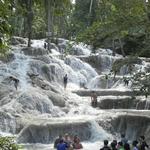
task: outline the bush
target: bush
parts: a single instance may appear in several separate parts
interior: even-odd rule
[[[14,142],[14,138],[12,137],[0,137],[0,150],[19,150],[19,146]]]

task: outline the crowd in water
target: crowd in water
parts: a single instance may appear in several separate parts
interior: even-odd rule
[[[145,142],[145,138],[144,136],[140,136],[139,139],[140,140],[134,140],[130,145],[129,143],[125,136],[125,134],[123,134],[121,135],[121,139],[118,143],[117,140],[113,140],[109,146],[109,144],[108,140],[104,140],[104,145],[101,149],[100,147],[100,150],[145,150],[149,148],[149,147],[146,141]]]
[[[104,146],[99,150],[145,150],[149,149],[149,147],[146,141],[145,142],[145,138],[144,136],[140,136],[138,140],[134,140],[130,145],[129,143],[125,136],[125,134],[121,134],[121,139],[118,143],[117,140],[114,140],[109,144],[108,140],[104,140]],[[58,150],[71,150],[84,149],[80,141],[80,139],[76,134],[75,136],[71,138],[69,135],[70,134],[65,134],[64,136],[60,135],[59,136],[55,141],[54,144],[54,148]]]
[[[75,136],[71,138],[71,136],[68,136],[70,135],[66,133],[63,138],[62,134],[61,136],[60,134],[59,137],[55,140],[54,144],[54,148],[58,150],[67,150],[82,149],[83,147],[81,143],[80,144],[80,139],[76,134]]]

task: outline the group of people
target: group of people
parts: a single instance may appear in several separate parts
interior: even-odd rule
[[[109,140],[104,140],[104,146],[99,150],[145,150],[149,148],[148,144],[146,143],[145,138],[144,136],[140,136],[139,140],[135,140],[130,144],[129,144],[127,139],[126,139],[124,134],[122,134],[121,137],[121,141],[117,142],[117,140],[113,140],[113,142],[111,142],[110,147],[108,141]]]
[[[76,134],[74,137],[68,136],[70,135],[66,133],[64,136],[60,135],[59,136],[55,141],[54,144],[54,148],[58,150],[67,150],[82,149],[83,147],[81,143],[80,144],[80,139]]]

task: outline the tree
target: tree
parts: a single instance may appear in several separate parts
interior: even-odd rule
[[[70,6],[71,2],[70,4],[70,0],[50,0],[52,1],[48,0],[45,0],[45,7],[47,14],[47,22],[48,36],[47,34],[48,38],[48,49],[50,49],[50,43],[53,38],[54,40],[54,22],[55,16],[57,16],[61,14],[63,14],[63,13],[65,9],[66,6],[66,8]]]
[[[10,27],[11,27],[8,21],[10,15],[11,15],[10,11],[11,1],[7,0],[6,1],[0,0],[0,55],[5,55],[7,53],[8,47],[8,41],[10,33]]]

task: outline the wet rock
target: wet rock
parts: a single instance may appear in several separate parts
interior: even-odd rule
[[[10,113],[6,112],[5,113],[2,109],[0,112],[0,130],[3,132],[11,133],[15,134],[16,132],[16,120]]]
[[[113,96],[109,97],[111,96],[105,96],[107,97],[102,98],[104,97],[100,97],[101,99],[102,100],[98,101],[98,107],[102,109],[136,109],[141,110],[148,109],[146,110],[150,109],[150,104],[149,100],[143,100],[143,97],[125,97],[119,96],[115,97]]]
[[[71,54],[74,55],[78,55],[76,56],[83,55],[89,55],[91,53],[89,49],[87,48],[85,47],[87,46],[81,45],[70,44],[74,46],[71,46],[70,51]]]
[[[137,115],[136,113],[138,112],[134,113],[130,113],[126,113],[126,115],[120,115],[112,120],[111,123],[114,131],[120,133],[125,133],[127,138],[128,139],[132,141],[132,140],[139,139],[137,138],[141,135],[144,135],[149,143],[150,141],[150,117],[148,115],[144,115],[140,114],[140,113],[139,111]]]
[[[13,36],[10,41],[10,44],[13,45],[23,44],[27,44],[27,40],[21,37],[19,37]]]
[[[5,63],[7,63],[12,61],[16,58],[15,57],[13,53],[8,53],[7,55],[2,57],[3,56],[0,56],[0,60]]]
[[[136,106],[137,100],[130,97],[124,97],[126,98],[122,97],[124,98],[120,97],[119,98],[115,97],[117,98],[112,99],[114,98],[107,98],[103,99],[98,102],[98,107],[102,109],[131,109],[136,108]]]
[[[22,51],[23,51],[25,55],[34,56],[44,55],[48,54],[48,51],[46,49],[38,47],[37,48],[33,47],[25,47],[27,48],[23,48]]]
[[[4,105],[10,102],[13,96],[13,91],[10,86],[2,83],[0,83],[0,106]]]
[[[64,52],[67,47],[67,45],[63,43],[59,44],[58,45],[59,50],[61,53],[65,53]]]
[[[23,110],[24,110],[29,113],[29,112],[33,111],[37,111],[41,113],[50,113],[52,109],[53,105],[50,99],[45,95],[45,96],[38,92],[34,91],[34,93],[30,92],[32,93],[26,92],[28,93],[24,93],[17,99],[18,103],[20,103]]]
[[[72,122],[58,123],[47,123],[45,122],[44,124],[36,125],[30,125],[23,129],[19,135],[18,138],[18,143],[43,143],[47,144],[54,141],[54,140],[57,136],[61,134],[63,135],[66,133],[68,133],[72,135],[77,135],[79,136],[81,140],[89,140],[92,134],[90,128],[91,128],[91,124],[88,122],[78,122],[70,123]]]
[[[66,98],[60,94],[55,93],[51,91],[47,91],[45,92],[46,94],[53,103],[55,106],[64,107],[65,107],[65,102]]]
[[[105,54],[98,54],[98,55],[82,56],[77,57],[84,61],[88,63],[94,68],[96,68],[97,72],[100,74],[104,71],[110,71],[112,69],[112,65],[115,60],[120,58],[116,57],[112,57],[111,55]]]
[[[63,69],[60,65],[56,63],[52,63],[52,62],[49,64],[47,64],[42,61],[37,60],[33,60],[31,61],[30,62],[30,72],[32,72],[38,74],[44,79],[50,82],[55,81],[59,82],[59,84],[63,84],[62,83],[63,74],[65,74]]]
[[[109,89],[113,87],[114,85],[116,86],[122,83],[123,82],[122,79],[124,77],[120,76],[116,76],[114,80],[114,76],[110,75],[112,76],[109,75],[109,77],[106,73],[106,75],[101,75],[97,76],[91,80],[91,81],[88,85],[89,90],[90,88],[95,89]]]
[[[42,61],[47,64],[49,64],[51,62],[49,56],[43,55],[45,56],[38,56],[34,58],[33,59],[37,60]]]
[[[58,46],[54,43],[50,43],[50,49],[54,49],[59,52],[59,50]]]
[[[98,97],[99,96],[106,96],[110,95],[117,96],[134,96],[134,95],[133,91],[129,91],[131,90],[127,91],[128,90],[124,91],[114,90],[110,89],[112,90],[106,89],[103,90],[103,89],[100,90],[95,90],[95,91]],[[76,90],[78,91],[73,91],[73,93],[75,93],[79,95],[80,96],[91,96],[91,90]],[[139,92],[135,93],[138,94],[142,94]]]

